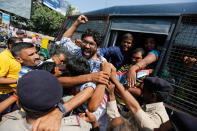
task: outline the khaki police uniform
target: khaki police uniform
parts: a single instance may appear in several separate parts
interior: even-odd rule
[[[121,112],[121,115],[126,118],[135,126],[135,130],[151,131],[155,128],[159,128],[161,124],[167,122],[169,119],[168,115],[163,104],[163,102],[160,102],[156,103],[143,105],[141,110],[139,110],[133,117],[132,115],[129,111],[129,113]],[[114,119],[116,116],[119,117],[119,112],[117,112],[117,106],[115,101],[114,100],[113,104],[108,104],[108,106],[107,110],[108,116],[112,116]]]
[[[165,108],[163,104],[163,102],[157,102],[159,103],[147,104],[142,107],[143,109],[144,110],[140,110],[135,114],[134,118],[135,117],[139,124],[144,130],[149,129],[159,128],[161,124],[167,122],[169,119],[168,115]]]
[[[115,118],[120,117],[120,114],[117,107],[116,101],[111,101],[107,103],[107,114],[109,118],[110,121]]]
[[[25,118],[21,116],[20,111],[16,111],[16,112],[8,114],[9,115],[4,116],[3,120],[0,125],[0,131],[32,131],[32,125],[27,123]],[[86,122],[78,117],[79,116],[73,115],[75,116],[64,117],[62,120],[60,131],[89,131],[92,127],[92,125],[91,124]]]

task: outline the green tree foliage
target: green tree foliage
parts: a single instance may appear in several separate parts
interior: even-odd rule
[[[15,20],[11,23],[15,26],[19,28],[26,29],[24,30],[29,30],[34,32],[38,32],[47,35],[52,36],[56,36],[61,26],[64,19],[64,16],[60,13],[51,9],[46,6],[45,6],[38,2],[33,2],[31,14],[31,18],[29,20],[18,16],[15,16]],[[72,15],[73,8],[72,8],[70,4],[68,4],[66,15],[66,17]],[[23,23],[22,25],[20,24]]]
[[[61,25],[64,18],[64,16],[60,13],[56,11],[52,10],[45,6],[40,5],[36,2],[34,2],[30,21],[28,21],[28,28],[36,32],[41,32],[41,33],[49,35],[54,36],[58,33],[57,32]]]

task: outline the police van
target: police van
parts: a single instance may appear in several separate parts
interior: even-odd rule
[[[179,114],[171,119],[175,119],[178,117],[175,122],[183,128],[179,130],[188,130],[193,129],[197,129],[197,83],[197,62],[192,63],[192,65],[188,67],[184,65],[184,58],[190,58],[197,59],[197,2],[193,2],[191,3],[179,3],[173,4],[151,5],[123,6],[117,6],[84,13],[88,18],[88,24],[80,25],[75,33],[74,32],[73,38],[81,38],[82,33],[88,28],[99,31],[100,33],[104,35],[104,40],[101,47],[117,46],[120,42],[121,37],[124,33],[129,32],[134,36],[134,41],[132,42],[136,45],[142,45],[144,38],[149,35],[153,36],[159,39],[159,45],[160,55],[156,67],[155,67],[153,76],[157,76],[166,80],[170,82],[174,88],[174,92],[170,95],[169,99],[165,103],[167,108],[168,108]],[[56,39],[60,40],[63,34],[74,22],[78,16],[70,16],[65,19],[60,30],[58,35]],[[183,118],[188,120],[184,121],[181,121]]]

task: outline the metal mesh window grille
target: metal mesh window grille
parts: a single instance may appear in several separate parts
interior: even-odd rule
[[[189,114],[197,116],[197,62],[192,62],[190,61],[195,61],[196,58],[197,60],[197,15],[193,15],[191,16],[185,15],[187,16],[182,16],[182,19],[180,27],[172,44],[173,44],[172,47],[169,52],[167,58],[168,58],[166,64],[160,73],[160,77],[170,82],[174,88],[174,93],[170,95],[170,98],[166,103],[172,106],[182,110],[185,112],[189,113]]]

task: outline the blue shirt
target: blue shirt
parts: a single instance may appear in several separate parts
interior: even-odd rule
[[[155,54],[158,61],[159,55],[159,51],[157,50],[151,50],[153,51],[149,51],[148,54],[151,53]]]
[[[21,69],[19,73],[19,78],[23,77],[22,76],[30,71],[34,70],[26,66],[21,66]]]
[[[147,68],[151,69],[154,69],[156,67],[157,63],[158,62],[156,61],[150,64],[145,68],[149,69]],[[151,50],[153,51],[149,51],[148,54],[153,53],[151,54],[155,54],[157,60],[159,59],[159,51],[157,50]]]
[[[102,57],[103,56],[108,59],[111,59],[111,63],[118,69],[123,65],[127,63],[128,63],[129,58],[127,57],[129,57],[128,53],[126,53],[122,50],[120,46],[110,46],[112,47],[104,48],[99,48],[99,53]]]

